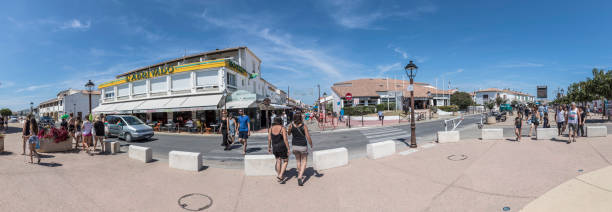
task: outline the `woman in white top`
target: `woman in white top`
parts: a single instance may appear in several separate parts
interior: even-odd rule
[[[563,107],[560,107],[557,112],[555,116],[555,120],[557,125],[558,131],[558,136],[559,136],[564,132],[565,128],[565,112]]]
[[[578,125],[581,121],[581,118],[578,109],[574,103],[571,104],[571,109],[568,111],[567,116],[567,121],[569,128],[569,140],[567,141],[568,145],[571,142],[575,142],[576,140]]]

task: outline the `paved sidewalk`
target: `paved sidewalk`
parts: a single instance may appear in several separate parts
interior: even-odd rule
[[[89,156],[83,152],[46,154],[42,165],[28,164],[20,154],[18,136],[14,133],[5,137],[5,148],[9,153],[0,154],[0,210],[5,211],[183,211],[177,201],[181,196],[192,193],[202,193],[212,198],[212,205],[204,211],[502,211],[502,207],[509,207],[511,211],[518,211],[529,203],[547,205],[536,198],[559,190],[557,186],[569,180],[583,179],[587,182],[601,181],[603,185],[610,185],[610,178],[588,178],[588,173],[612,165],[612,142],[607,138],[579,138],[578,142],[570,144],[552,141],[533,141],[513,142],[506,140],[495,141],[463,140],[458,143],[439,144],[407,155],[396,155],[372,161],[365,158],[351,160],[348,166],[321,171],[307,170],[308,179],[304,187],[297,187],[295,168],[291,166],[288,174],[291,178],[284,186],[276,183],[273,176],[257,177],[245,177],[242,170],[213,168],[207,168],[197,173],[171,169],[166,162],[158,161],[146,164],[128,158],[127,154]],[[211,202],[207,199],[191,196],[186,207],[201,207]],[[612,202],[601,198],[586,201],[599,201],[599,208],[612,210]],[[534,212],[546,207],[536,207]]]

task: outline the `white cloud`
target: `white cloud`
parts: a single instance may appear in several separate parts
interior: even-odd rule
[[[395,18],[398,19],[414,19],[429,13],[433,13],[437,10],[436,6],[429,2],[417,6],[413,6],[408,10],[404,7],[386,3],[374,3],[369,1],[353,0],[327,0],[321,2],[328,7],[329,15],[340,25],[346,28],[353,29],[383,29],[379,26],[375,26],[376,22],[383,20]],[[373,8],[371,4],[375,4],[375,8]]]
[[[74,29],[85,30],[89,29],[91,25],[91,21],[83,22],[77,19],[73,19],[64,23],[60,28],[61,29]]]
[[[55,84],[43,84],[41,85],[37,85],[27,86],[27,87],[16,90],[16,92],[30,91],[34,91],[39,89],[52,87]]]
[[[200,16],[204,20],[219,27],[243,31],[264,41],[261,48],[253,47],[258,49],[262,58],[269,54],[272,57],[263,59],[264,61],[272,63],[278,66],[287,66],[283,64],[299,64],[313,71],[319,71],[325,74],[328,78],[339,79],[343,76],[342,70],[343,64],[349,64],[349,62],[344,61],[329,54],[322,50],[312,47],[306,48],[294,43],[292,39],[292,35],[286,33],[282,34],[278,31],[274,30],[269,27],[262,27],[249,20],[257,20],[256,18],[243,16],[235,16],[231,18],[225,18],[217,16],[210,16],[206,11]]]
[[[0,81],[0,88],[9,88],[15,85],[15,82],[11,81]]]
[[[399,48],[395,48],[394,51],[400,54],[404,59],[408,59],[409,57],[407,53],[408,52],[403,51]]]
[[[380,72],[380,74],[383,74],[389,71],[394,70],[402,70],[402,66],[401,63],[397,62],[397,63],[386,65],[381,65],[377,66],[377,68]]]

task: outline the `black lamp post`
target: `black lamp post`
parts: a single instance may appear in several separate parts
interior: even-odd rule
[[[431,106],[433,106],[429,103],[433,101],[434,100],[430,100],[432,99],[432,96],[431,91],[427,91],[427,98],[428,96],[427,103],[427,109],[429,109],[429,119],[431,119],[432,114],[431,110]]]
[[[327,115],[326,100],[327,94],[325,91],[323,94],[324,99],[323,100],[323,106],[322,104],[323,109],[324,123],[326,123],[326,113]]]
[[[30,113],[33,114],[33,102],[30,102]]]
[[[91,95],[94,85],[94,84],[90,79],[85,85],[86,88],[87,86],[89,97],[89,114],[93,113],[92,112]],[[89,119],[89,117],[86,118]]]
[[[409,78],[410,80],[410,93],[411,115],[411,135],[410,148],[417,148],[415,131],[416,125],[415,127],[414,106],[414,76],[415,78],[417,73],[418,67],[412,62],[414,61],[410,61],[405,67],[405,72]]]

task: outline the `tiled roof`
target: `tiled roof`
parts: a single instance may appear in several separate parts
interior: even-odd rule
[[[533,97],[533,96],[529,94],[516,91],[514,91],[507,89],[489,88],[485,89],[484,89],[476,91],[476,93],[481,92],[500,92],[507,93],[515,95],[528,96]]]
[[[369,96],[367,97],[379,96],[377,92],[384,91],[402,91],[403,96],[409,96],[410,94],[407,90],[410,82],[405,80],[378,78],[367,78],[365,79],[360,79],[335,83],[332,87],[332,89],[339,97],[344,97],[346,93],[351,93],[354,97]],[[414,82],[414,93],[415,97],[427,97],[427,91],[429,91],[433,94],[447,94],[456,92],[456,89],[446,90],[439,90],[432,86],[426,83]]]

